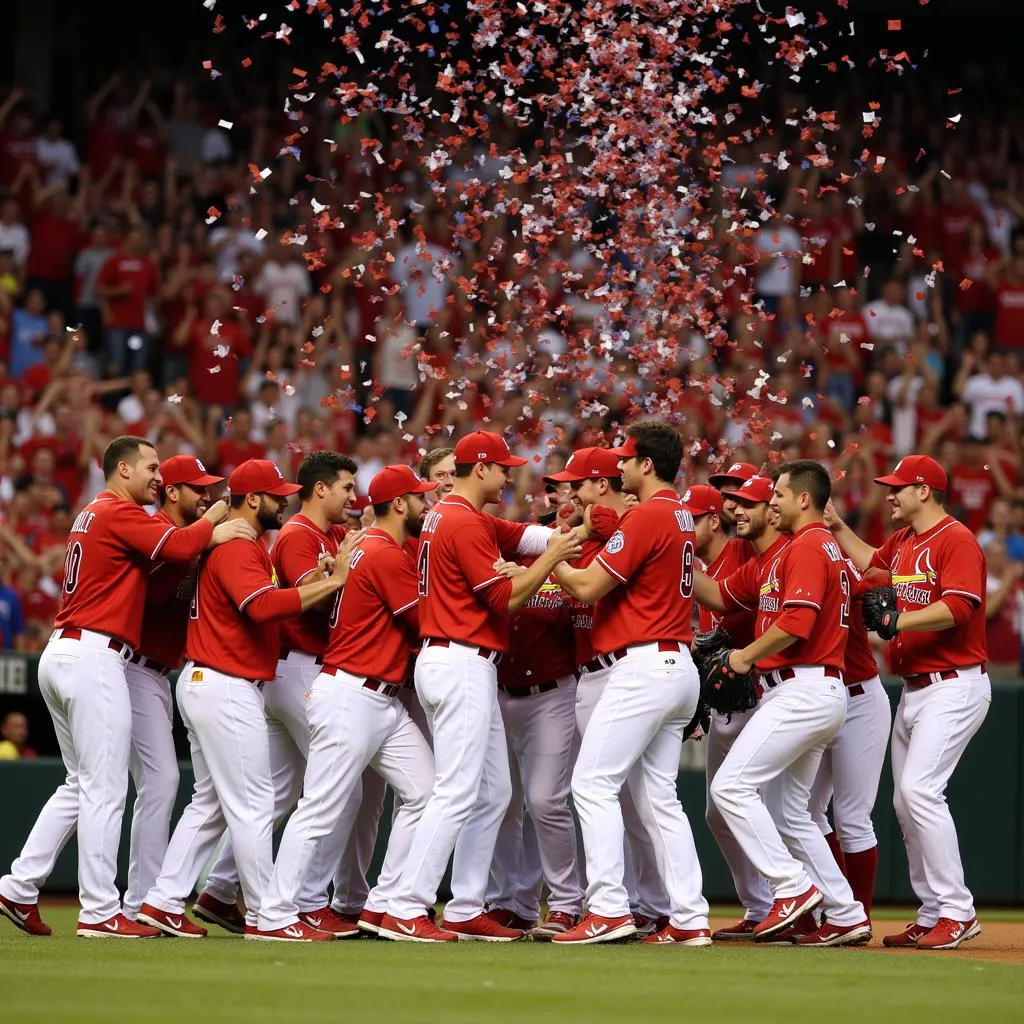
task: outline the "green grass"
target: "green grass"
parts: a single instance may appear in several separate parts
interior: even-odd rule
[[[504,945],[465,943],[443,948],[356,940],[307,946],[245,942],[214,929],[209,940],[191,941],[165,939],[136,942],[75,939],[76,908],[43,908],[56,936],[33,940],[0,921],[0,1004],[4,1021],[21,1024],[86,1021],[206,1022],[250,1024],[338,1020],[385,1024],[496,1024],[500,1022],[631,1021],[788,1022],[879,1024],[957,1020],[1004,1023],[1017,1018],[1024,1001],[1024,972],[1017,966],[924,954],[892,955],[862,950],[808,950],[717,946],[711,950],[656,948],[633,945],[562,949],[539,943]]]

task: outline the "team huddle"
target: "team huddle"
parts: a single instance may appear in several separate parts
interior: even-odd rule
[[[869,943],[878,850],[871,817],[890,733],[895,805],[920,906],[915,920],[884,945],[949,950],[980,933],[944,788],[991,704],[984,631],[985,562],[974,535],[944,512],[945,472],[928,456],[907,456],[884,478],[896,533],[874,550],[835,514],[827,470],[806,459],[766,472],[741,462],[678,495],[682,440],[667,423],[636,423],[618,448],[580,448],[549,482],[565,493],[556,527],[508,522],[495,515],[513,468],[524,464],[498,435],[479,430],[426,457],[418,469],[389,465],[370,481],[364,529],[350,528],[357,464],[327,450],[308,455],[290,484],[271,461],[248,460],[229,475],[226,500],[212,501],[211,489],[225,483],[188,455],[159,462],[150,442],[129,436],[112,440],[102,459],[107,488],[80,513],[69,536],[61,607],[38,674],[68,772],[0,885],[0,913],[32,936],[51,935],[39,912],[39,893],[69,837],[78,832],[81,937],[205,937],[185,911],[206,865],[217,856],[191,908],[194,918],[258,941],[326,941],[367,935],[412,942],[549,940],[563,946],[639,938],[650,944],[698,947],[738,940],[821,948]],[[712,933],[693,833],[675,788],[683,741],[707,742],[707,821],[731,870],[744,919]],[[189,738],[195,783],[190,803],[170,830],[178,783],[170,673],[180,668],[174,696]],[[893,669],[905,682],[894,725],[867,631],[890,643]],[[129,773],[136,784],[126,893],[117,890],[117,859]],[[389,786],[395,798],[384,859],[373,887],[366,882]],[[433,910],[450,861],[451,895],[439,920]],[[301,509],[284,522],[293,494]],[[279,531],[269,552],[262,535]]]

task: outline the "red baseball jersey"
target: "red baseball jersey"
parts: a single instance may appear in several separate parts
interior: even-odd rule
[[[891,655],[894,672],[906,676],[983,665],[988,658],[985,626],[986,569],[984,555],[973,533],[951,517],[947,517],[926,532],[918,536],[909,526],[892,535],[873,555],[871,566],[891,571],[899,612],[917,610],[948,596],[963,597],[973,604],[973,612],[965,624],[934,632],[899,632],[891,643]]]
[[[592,505],[590,513],[591,517],[591,536],[583,542],[581,556],[570,565],[576,568],[586,568],[603,549],[607,541],[618,528],[620,517],[614,510],[605,506]],[[571,616],[574,633],[576,666],[582,666],[593,660],[595,656],[592,639],[595,605],[578,601],[568,595],[564,596],[571,610]]]
[[[754,640],[755,615],[751,610],[737,607],[728,612],[719,613],[698,604],[698,616],[699,626],[702,631],[709,630],[721,625],[727,630],[735,646],[739,648],[745,647]],[[717,582],[721,582],[746,563],[756,556],[752,545],[747,541],[737,538],[731,538],[715,560],[706,566],[705,575]]]
[[[492,568],[503,552],[516,549],[526,524],[512,524],[478,511],[462,497],[450,493],[426,513],[421,533],[417,565],[420,597],[419,615],[421,636],[448,639],[501,652],[508,649],[508,626],[507,603],[512,583]],[[501,588],[489,594],[494,606],[482,594],[490,588]]]
[[[674,492],[666,489],[656,493],[648,500],[628,510],[621,518],[619,527],[596,557],[597,563],[620,583],[598,602],[594,612],[593,646],[596,653],[605,654],[630,645],[666,640],[688,643],[692,640],[693,585],[696,556],[693,518]]]
[[[782,538],[770,547],[752,568],[750,562],[723,582],[722,593],[735,604],[758,612],[754,633],[759,638],[781,617],[787,608],[811,608],[817,612],[815,626],[808,638],[801,638],[784,650],[759,661],[757,667],[762,673],[793,666],[823,666],[843,670],[849,626],[851,583],[844,558],[830,531],[821,523],[813,523],[794,533],[788,543]]]
[[[576,661],[571,609],[562,590],[552,576],[543,584],[538,592],[517,612],[509,618],[509,651],[500,664],[498,670],[498,684],[510,687],[529,687],[544,684],[576,672]],[[523,562],[529,566],[535,559],[531,558]]]
[[[78,514],[70,531],[65,560],[61,605],[54,622],[55,629],[67,626],[99,632],[119,639],[136,649],[140,641],[148,578],[155,559],[187,563],[200,554],[209,542],[214,527],[206,518],[184,529],[179,529],[164,519],[149,515],[142,506],[104,490]]]
[[[851,583],[851,598],[850,625],[845,655],[844,681],[848,687],[874,678],[879,672],[863,617],[863,612],[860,599],[871,587],[865,582],[864,577],[851,560],[845,559]]]
[[[280,623],[275,619],[256,622],[245,612],[253,600],[277,589],[277,580],[269,554],[261,541],[237,539],[217,547],[203,560],[198,575],[190,615],[186,644],[186,657],[200,665],[211,667],[226,674],[250,680],[273,680],[280,649]],[[297,591],[292,590],[295,616],[302,610]]]
[[[406,680],[411,652],[418,639],[418,617],[419,585],[415,564],[405,548],[400,546],[384,531],[371,527],[353,554],[348,578],[331,615],[329,641],[324,663],[353,674],[400,684]]]
[[[184,653],[189,616],[198,565],[198,557],[186,563],[159,562],[149,575],[138,651],[144,656],[170,669],[179,668]],[[174,526],[173,521],[159,510],[153,517]]]
[[[307,577],[316,571],[320,557],[324,554],[335,556],[346,532],[343,526],[333,526],[327,534],[303,514],[299,513],[288,520],[278,533],[271,552],[271,561],[280,587],[297,587],[308,581]],[[322,656],[327,648],[331,608],[311,608],[296,617],[282,620],[280,626],[282,648]]]

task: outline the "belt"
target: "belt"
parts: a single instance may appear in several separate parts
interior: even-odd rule
[[[285,661],[293,653],[298,653],[307,655],[309,657],[313,657],[316,664],[321,666],[323,663],[323,655],[312,655],[308,652],[303,651],[297,648],[293,649],[281,648],[279,652],[279,661]]]
[[[865,691],[862,684],[857,683],[857,684],[847,686],[847,692],[849,697],[855,697],[862,696]]]
[[[404,687],[403,684],[397,684],[374,678],[366,677],[362,685],[365,688],[389,698],[397,696]],[[356,675],[336,666],[324,666],[322,670],[324,674],[334,676],[343,671],[351,675]]]
[[[781,668],[760,674],[760,681],[762,685],[769,689],[773,688],[780,683],[794,679],[797,673],[794,668]],[[830,666],[822,666],[822,672],[825,677],[839,679],[843,678],[842,672],[837,668]]]
[[[163,676],[169,675],[170,669],[166,666],[154,660],[144,656],[139,652],[135,652],[130,659],[132,663],[137,664],[141,667],[148,670],[153,671]]]
[[[66,639],[80,641],[82,638],[82,629],[75,627],[64,627],[57,631],[57,637],[60,639]],[[109,649],[119,654],[123,654],[131,651],[130,646],[124,642],[110,637],[107,645]]]
[[[642,645],[630,645],[602,654],[598,654],[591,664],[597,663],[599,668],[607,668],[626,657],[633,647]],[[687,646],[679,641],[656,641],[659,653],[678,652],[682,651]]]
[[[605,667],[599,656],[577,667],[577,673],[588,672],[596,672],[601,670]]]
[[[498,683],[498,689],[510,697],[515,698],[534,696],[554,691],[558,688],[558,681],[552,681],[546,683],[530,686],[509,686]]]
[[[424,638],[422,648],[435,647],[449,648],[453,645],[465,647],[495,665],[499,664],[502,657],[502,653],[483,647],[479,647],[469,644],[464,644],[459,641],[446,639],[430,638]]]
[[[191,663],[194,668],[207,669],[233,678],[237,678],[256,686],[261,689],[266,681],[264,680],[238,676],[232,673],[208,664],[198,662],[193,659]]]
[[[985,665],[980,666],[966,666],[962,669],[954,669],[933,673],[924,673],[903,677],[903,681],[909,689],[922,689],[941,681],[946,681],[960,678],[960,672],[975,669],[985,670]]]

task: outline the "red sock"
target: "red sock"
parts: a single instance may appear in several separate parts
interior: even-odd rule
[[[846,864],[844,858],[844,854],[839,844],[838,838],[835,832],[830,832],[825,838],[833,854],[835,860],[841,871],[846,875]]]
[[[874,888],[878,862],[878,850],[877,846],[861,852],[845,854],[846,873],[855,898],[863,905],[867,916],[870,920]]]

